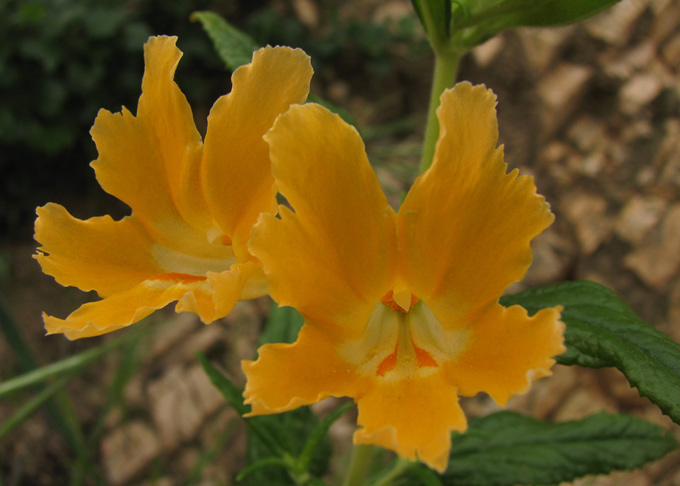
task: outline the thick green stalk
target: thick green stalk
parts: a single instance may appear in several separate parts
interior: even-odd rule
[[[440,98],[445,89],[452,87],[455,83],[461,54],[457,49],[447,46],[447,48],[435,48],[435,62],[426,128],[424,138],[422,155],[420,165],[420,173],[426,171],[432,164],[435,148],[439,135],[439,126],[436,111],[440,103]]]
[[[367,445],[356,445],[353,450],[349,470],[349,471],[342,486],[365,486],[368,475],[370,471],[370,467],[375,447]]]

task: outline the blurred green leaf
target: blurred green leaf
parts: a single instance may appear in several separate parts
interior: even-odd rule
[[[275,479],[276,483],[272,482],[271,467],[280,468],[287,472],[290,468],[290,463],[281,458],[274,456],[269,456],[255,460],[246,465],[238,474],[237,479],[240,482],[249,477],[257,473],[267,476],[266,484],[296,484],[286,473],[281,479],[277,474]],[[262,481],[261,477],[258,481]]]
[[[135,326],[122,337],[108,342],[98,348],[89,351],[100,351],[96,356],[89,356],[84,353],[75,356],[79,359],[81,365],[85,364],[92,359],[113,348],[124,346],[106,394],[106,400],[97,417],[94,426],[90,427],[85,446],[78,451],[76,460],[72,466],[72,474],[70,486],[80,486],[86,483],[87,476],[98,473],[96,462],[93,457],[96,453],[102,435],[106,429],[108,416],[116,407],[123,410],[125,401],[124,396],[124,389],[138,371],[142,361],[142,352],[139,348],[142,337],[146,335],[148,327],[142,326]]]
[[[269,343],[292,343],[296,341],[298,333],[304,323],[304,318],[294,308],[285,306],[280,307],[272,300],[270,308],[270,314],[265,327],[260,337],[259,344],[261,345]]]
[[[151,35],[151,31],[147,25],[139,21],[133,21],[131,22],[126,22],[123,27],[123,42],[126,50],[133,52],[138,52]]]
[[[311,93],[308,97],[307,102],[311,102],[319,104],[323,106],[332,112],[340,116],[344,121],[353,126],[359,130],[356,120],[348,111],[342,108],[337,106],[330,102]]]
[[[253,52],[259,48],[256,42],[245,33],[229,24],[220,16],[212,12],[203,11],[205,12],[194,12],[191,16],[192,21],[199,21],[212,41],[217,52],[229,70],[233,71],[240,66],[251,62]]]
[[[36,385],[39,394],[32,399],[23,411],[19,411],[27,417],[40,407],[44,405],[57,428],[68,445],[75,451],[79,450],[84,442],[81,429],[75,418],[75,414],[72,404],[65,395],[59,394],[68,381],[61,377],[57,383],[61,383],[61,387],[53,384],[46,388],[41,384]],[[20,329],[11,312],[2,294],[0,294],[0,330],[19,365],[25,371],[31,371],[38,368],[37,362],[23,336]],[[13,423],[6,427],[15,427]],[[34,411],[33,406],[37,407]]]
[[[425,486],[444,486],[440,476],[432,470],[421,466],[415,467],[411,466],[410,468],[406,469],[405,474],[399,478],[397,484],[400,486],[414,486],[418,485]]]
[[[503,411],[483,418],[471,420],[467,432],[453,435],[449,466],[442,478],[444,486],[503,486],[549,484],[556,484],[592,474],[605,474],[615,470],[630,470],[662,457],[676,447],[677,443],[670,433],[658,426],[637,418],[629,416],[600,413],[582,420],[559,423],[542,422],[513,412]]]
[[[66,373],[76,372],[104,356],[108,352],[129,342],[129,338],[125,337],[112,340],[100,346],[92,348],[59,361],[51,363],[0,383],[0,397],[23,389],[27,387],[38,385],[53,377]]]
[[[0,441],[10,432],[55,397],[58,393],[62,391],[65,387],[75,375],[69,374],[61,377],[49,386],[43,389],[28,401],[21,406],[14,414],[0,423]]]
[[[117,30],[122,27],[126,19],[126,13],[122,10],[118,8],[98,7],[89,8],[83,18],[84,24],[90,36],[95,39],[111,37]]]
[[[565,344],[568,351],[557,358],[559,363],[567,365],[577,365],[596,368],[605,367],[615,367],[621,370],[631,384],[638,389],[639,393],[651,400],[676,422],[680,424],[680,346],[668,336],[642,321],[614,292],[596,283],[584,281],[562,283],[503,297],[500,302],[504,305],[521,305],[532,314],[543,308],[560,305],[564,306],[561,319],[566,323]]]

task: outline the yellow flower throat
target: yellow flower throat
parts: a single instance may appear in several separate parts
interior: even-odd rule
[[[356,367],[360,374],[386,380],[412,379],[417,376],[426,376],[440,367],[447,361],[456,357],[468,344],[469,329],[446,330],[426,303],[408,291],[399,289],[386,293],[376,304],[367,320],[361,338],[341,345],[340,354],[347,362]]]
[[[409,320],[405,318],[407,316],[399,316],[399,326],[398,330],[399,336],[394,348],[393,352],[383,359],[378,366],[376,371],[376,375],[382,377],[387,373],[395,369],[401,360],[402,364],[412,368],[415,364],[415,368],[432,367],[438,367],[437,363],[430,353],[419,347],[414,343],[409,324]],[[400,304],[395,301],[394,294],[391,289],[381,300],[382,304],[390,308],[391,312],[397,312],[403,314],[408,314],[412,307],[420,301],[414,294],[410,294],[410,300],[400,299],[401,302],[407,304],[408,308],[403,308]]]

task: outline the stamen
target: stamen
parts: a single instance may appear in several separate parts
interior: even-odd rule
[[[396,302],[394,298],[394,294],[393,290],[389,290],[381,299],[381,303],[385,305],[389,306],[392,311],[398,311],[403,313],[407,313],[419,300],[414,294],[411,294],[410,300],[410,304],[406,310]]]

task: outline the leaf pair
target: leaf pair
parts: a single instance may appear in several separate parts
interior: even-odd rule
[[[577,23],[587,19],[605,10],[621,0],[412,0],[415,9],[435,49],[445,39],[449,40],[454,47],[469,49],[505,30],[521,27],[550,27]]]

